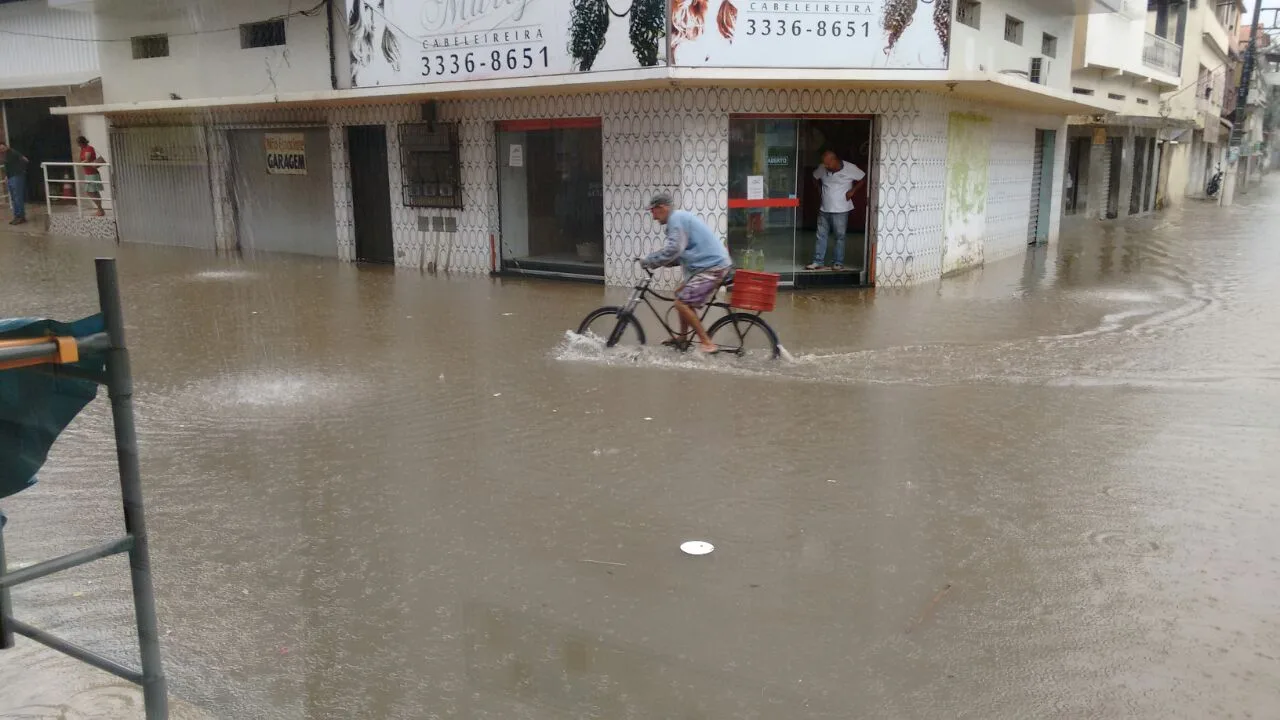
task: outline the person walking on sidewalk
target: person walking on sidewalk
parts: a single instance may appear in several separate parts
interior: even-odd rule
[[[26,223],[25,208],[25,183],[27,167],[29,162],[27,158],[4,142],[0,142],[0,159],[2,163],[13,213],[13,218],[10,222],[11,226]]]
[[[97,216],[101,217],[105,215],[101,197],[103,186],[99,168],[104,162],[86,137],[81,136],[76,139],[80,149],[79,162],[85,164],[83,169],[84,181],[84,193],[95,203]]]
[[[806,266],[806,270],[820,270],[825,269],[828,236],[835,235],[834,270],[843,270],[844,253],[849,214],[855,208],[852,200],[865,181],[866,174],[854,164],[841,160],[834,151],[828,150],[823,153],[821,165],[815,169],[813,176],[821,185],[821,202],[813,262]]]

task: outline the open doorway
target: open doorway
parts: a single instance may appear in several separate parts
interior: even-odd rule
[[[782,281],[801,286],[858,286],[870,283],[869,242],[869,182],[874,170],[871,161],[872,116],[742,116],[730,117],[728,242],[737,266],[780,273]],[[805,270],[815,260],[822,199],[821,183],[813,176],[828,149],[868,180],[856,186],[852,210],[847,212],[847,225],[842,251],[833,232],[828,239],[820,270]]]
[[[73,158],[68,117],[50,114],[50,108],[66,106],[65,97],[37,97],[13,99],[3,101],[8,130],[9,144],[29,158],[30,162],[27,168],[26,191],[28,201],[40,202],[46,198],[42,162],[71,162]],[[51,170],[51,177],[70,177],[70,168],[60,167]]]
[[[382,125],[352,126],[347,128],[356,257],[361,262],[390,264],[395,261],[390,189],[386,127]]]

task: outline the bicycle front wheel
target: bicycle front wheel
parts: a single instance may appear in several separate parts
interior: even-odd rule
[[[722,317],[711,326],[708,333],[714,343],[720,348],[720,352],[731,354],[746,358],[754,357],[776,359],[781,356],[781,348],[774,330],[759,316],[747,313],[735,312]]]
[[[624,313],[622,307],[606,306],[593,311],[581,323],[577,331],[579,335],[589,335],[605,342],[606,347],[633,347],[645,344],[644,331],[634,316]]]

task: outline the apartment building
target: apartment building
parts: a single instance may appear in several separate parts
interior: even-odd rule
[[[627,283],[636,275],[631,259],[658,244],[658,229],[643,211],[650,194],[667,193],[718,231],[742,264],[773,270],[794,286],[908,285],[989,262],[1057,237],[1061,213],[1069,117],[1107,113],[1105,100],[1073,93],[1070,62],[1081,5],[1057,0],[798,2],[637,0],[620,16],[602,2],[441,3],[413,0],[382,4],[341,0],[311,6],[294,1],[46,0],[94,19],[104,102],[55,111],[73,116],[100,114],[109,119],[121,239],[243,252],[281,251],[463,272],[503,272]],[[863,169],[868,181],[856,199],[842,271],[811,271],[819,198],[811,174],[828,148]],[[1084,8],[1105,15],[1116,9],[1099,0]]]
[[[1115,11],[1076,17],[1070,81],[1074,95],[1094,100],[1101,108],[1093,114],[1072,116],[1069,120],[1064,213],[1072,218],[1109,219],[1149,212],[1155,208],[1162,162],[1161,133],[1178,122],[1166,116],[1161,100],[1163,94],[1177,91],[1182,83],[1183,47],[1187,25],[1187,5],[1161,1],[1150,5],[1144,0],[1123,0]]]
[[[1171,121],[1166,130],[1166,171],[1161,180],[1161,196],[1168,205],[1177,205],[1185,198],[1204,198],[1208,181],[1225,163],[1231,124],[1223,115],[1223,107],[1231,76],[1237,65],[1232,39],[1237,35],[1245,8],[1240,0],[1195,0],[1188,3],[1186,38],[1180,87],[1166,94],[1162,102],[1163,112]]]

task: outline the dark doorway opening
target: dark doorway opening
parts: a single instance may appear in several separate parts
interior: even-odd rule
[[[43,162],[73,162],[69,125],[67,116],[55,116],[50,114],[50,108],[66,106],[65,97],[40,97],[4,100],[5,117],[7,121],[9,137],[8,143],[30,160],[26,180],[27,201],[43,201],[45,197],[44,177],[42,167]],[[50,172],[50,178],[66,178],[70,176],[71,168],[52,168]]]
[[[1093,140],[1089,137],[1077,137],[1070,140],[1069,145],[1064,197],[1064,215],[1074,215],[1087,211],[1087,189],[1089,178],[1089,158]]]
[[[1144,211],[1144,190],[1148,166],[1147,159],[1148,145],[1147,138],[1140,137],[1135,139],[1135,151],[1131,192],[1129,207],[1129,214],[1137,214]]]
[[[391,207],[386,127],[382,125],[348,127],[347,134],[351,178],[356,259],[362,262],[379,263],[395,263]]]

